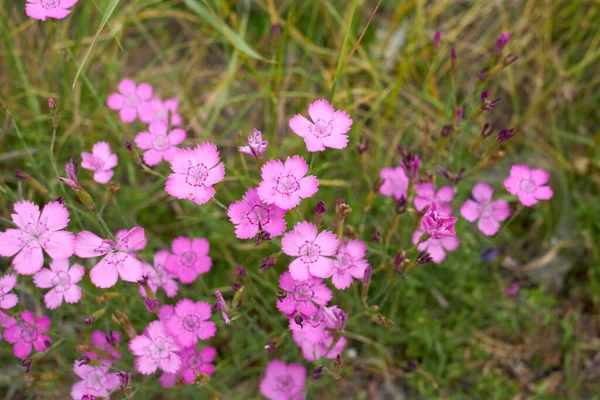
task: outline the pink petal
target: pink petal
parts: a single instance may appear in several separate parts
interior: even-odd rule
[[[197,254],[202,255],[206,255],[208,254],[210,249],[210,245],[208,241],[206,239],[202,238],[194,238],[191,245],[192,248]]]
[[[117,282],[118,278],[118,274],[117,269],[114,265],[107,263],[107,260],[105,256],[99,263],[94,266],[90,272],[90,279],[94,285],[100,288],[108,288],[114,286]]]
[[[313,124],[309,121],[303,116],[299,114],[297,114],[290,119],[288,124],[291,130],[299,136],[304,137],[311,134],[310,132],[310,128]]]
[[[170,174],[165,184],[165,191],[170,195],[176,198],[181,199],[187,199],[190,194],[190,186],[186,180],[186,176],[178,174]]]
[[[205,321],[207,322],[202,322],[200,329],[196,332],[198,333],[198,338],[202,340],[206,340],[212,337],[216,334],[217,329],[215,323],[211,321]]]
[[[516,196],[519,190],[520,178],[510,175],[512,176],[507,177],[503,182],[504,186],[509,193]]]
[[[543,185],[547,183],[549,177],[548,173],[544,170],[540,169],[533,169],[531,172],[531,178],[535,183],[535,184],[539,186]]]
[[[75,237],[70,231],[58,231],[45,234],[40,237],[40,242],[52,260],[61,260],[69,258],[73,255],[75,248]]]
[[[332,256],[336,253],[339,246],[339,242],[336,234],[329,231],[321,231],[318,235],[314,242],[316,245],[320,246],[321,256]]]
[[[352,276],[348,273],[344,271],[337,271],[333,273],[332,278],[332,282],[335,287],[340,290],[348,289],[347,288],[351,285],[353,280]]]
[[[431,241],[428,247],[427,246],[427,251],[431,257],[434,263],[439,263],[443,261],[445,259],[446,255],[444,249],[441,244],[436,241],[431,240]]]
[[[343,149],[347,147],[349,139],[347,135],[343,135],[339,134],[335,135],[333,134],[329,136],[324,138],[323,137],[322,143],[327,147],[335,149]]]
[[[283,172],[285,168],[284,163],[280,160],[269,160],[262,166],[261,171],[261,175],[264,181],[275,181]],[[262,197],[260,198],[264,201]],[[308,171],[308,168],[305,169]]]
[[[25,7],[26,15],[27,15],[32,18],[44,21],[47,19],[47,10],[39,4],[27,3]]]
[[[135,367],[138,372],[144,375],[149,375],[155,372],[158,367],[158,365],[151,357],[142,356],[135,359]],[[172,371],[175,372],[177,371]]]
[[[319,182],[316,177],[311,175],[303,178],[299,181],[300,185],[299,191],[297,192],[300,197],[305,198],[309,198],[313,196],[318,190],[319,186]]]
[[[44,299],[47,308],[50,309],[55,309],[59,307],[62,303],[63,301],[63,294],[59,292],[55,289],[51,290],[45,294]]]
[[[70,15],[70,10],[62,9],[64,8],[56,7],[58,8],[48,9],[47,12],[47,16],[53,18],[57,19],[61,19],[65,18],[69,13]]]
[[[132,354],[136,355],[140,355],[144,354],[147,348],[152,344],[151,340],[147,337],[143,335],[138,335],[129,341],[128,346]]]
[[[454,251],[458,248],[460,244],[460,239],[456,236],[448,236],[450,237],[445,237],[440,240],[440,242],[444,248],[445,249],[449,251]]]
[[[12,264],[17,272],[23,275],[30,275],[35,273],[42,268],[44,260],[41,246],[36,242],[31,242],[26,246],[25,246],[17,256],[13,260]]]
[[[539,186],[534,193],[535,198],[542,200],[548,200],[552,198],[553,197],[553,193],[552,189],[548,186]]]
[[[174,386],[176,382],[177,376],[177,374],[164,373],[160,376],[159,380],[163,388],[168,388]]]
[[[500,227],[500,223],[494,218],[490,216],[491,217],[485,217],[480,219],[478,223],[478,227],[481,232],[485,235],[487,236],[491,236],[495,235],[498,231]]]
[[[316,277],[323,278],[327,278],[331,276],[334,270],[333,260],[325,257],[319,257],[315,263],[309,264],[309,271],[311,275]]]
[[[3,309],[9,309],[15,306],[18,302],[18,296],[12,293],[7,293],[9,294],[5,294],[2,300],[0,300],[0,308]]]
[[[440,188],[435,196],[438,203],[448,203],[452,201],[454,197],[455,193],[453,187],[451,186],[445,186],[441,188]]]
[[[119,110],[123,108],[125,99],[124,98],[121,94],[117,93],[113,93],[108,96],[107,101],[107,107],[112,110]]]
[[[313,122],[315,122],[319,119],[328,120],[333,119],[335,115],[335,111],[332,105],[325,99],[316,100],[316,101],[309,105],[308,112]]]
[[[13,347],[13,351],[15,356],[20,358],[27,357],[31,352],[32,348],[31,344],[23,341],[21,341],[16,343]]]
[[[307,149],[307,151],[311,152],[324,151],[326,148],[323,142],[323,139],[315,137],[315,136],[311,134],[305,136],[304,139]]]
[[[527,165],[517,164],[511,167],[510,175],[520,179],[530,179],[531,177],[531,171],[530,169]]]
[[[103,255],[109,252],[113,247],[112,241],[105,240],[88,231],[83,231],[78,233],[75,239],[75,255],[80,258],[89,258]]]
[[[493,202],[490,206],[493,207],[493,217],[499,221],[503,221],[507,219],[510,215],[510,206],[508,202],[504,200],[498,200]]]
[[[134,94],[136,90],[136,86],[135,82],[129,79],[123,79],[118,85],[118,91],[124,95],[132,95]]]
[[[211,187],[201,187],[203,186],[195,187],[191,186],[191,192],[188,196],[188,200],[189,200],[199,205],[205,204],[213,197],[215,193],[215,189]]]
[[[414,185],[414,189],[415,191],[419,196],[424,198],[430,201],[434,199],[435,193],[435,189],[433,183],[429,182],[419,182]],[[390,169],[388,168],[383,168],[386,169]]]
[[[518,191],[517,195],[519,199],[524,206],[531,206],[537,203],[538,202],[537,200],[532,193],[530,193],[523,191]]]
[[[136,93],[142,100],[148,100],[152,98],[153,90],[152,86],[146,83],[141,83],[141,84],[137,86]]]
[[[38,223],[38,228],[43,230],[45,232],[51,231],[55,231],[63,229],[68,225],[69,219],[69,213],[64,205],[58,202],[50,202],[45,205],[41,214],[40,219]]]
[[[153,145],[154,136],[148,132],[144,131],[145,132],[140,132],[136,135],[135,140],[136,145],[140,148],[143,149],[150,149],[154,146]]]
[[[224,179],[225,173],[224,163],[220,163],[217,165],[209,170],[206,178],[204,182],[204,185],[209,186],[214,185]]]
[[[11,215],[13,221],[20,229],[31,232],[34,230],[37,225],[40,215],[39,207],[32,202],[25,200],[15,203],[14,206],[15,214]]]
[[[17,277],[15,275],[11,274],[7,274],[0,278],[0,289],[5,293],[7,293],[13,290],[16,285],[17,281]]]
[[[137,117],[137,113],[136,108],[126,106],[119,111],[119,115],[122,121],[126,123],[130,123],[134,121]]]
[[[303,281],[308,280],[310,276],[308,266],[299,258],[294,259],[289,266],[289,271],[291,274],[292,278],[299,281]]]
[[[122,280],[129,282],[139,282],[142,278],[142,263],[131,255],[128,255],[123,262],[117,264],[116,268]]]
[[[205,346],[199,353],[200,356],[204,363],[212,363],[216,357],[217,353],[216,349],[214,347],[210,346]]]
[[[189,238],[183,237],[178,237],[173,240],[171,248],[172,248],[173,253],[180,255],[192,249],[192,242]]]
[[[333,125],[332,136],[341,136],[347,133],[351,129],[353,122],[350,116],[346,112],[342,111],[335,111],[334,116]]]
[[[182,129],[173,129],[167,136],[170,145],[174,146],[180,144],[185,140],[186,136],[186,132]]]
[[[175,373],[179,370],[181,365],[181,361],[180,357],[176,354],[170,353],[167,358],[162,358],[160,362],[160,368],[164,371],[168,373]]]
[[[85,273],[85,268],[82,266],[78,264],[73,264],[70,269],[68,273],[71,279],[72,284],[80,282],[83,277]]]
[[[0,232],[0,256],[7,257],[11,257],[23,248],[26,243],[33,238],[27,233],[19,229],[8,229],[4,232]]]
[[[414,205],[417,211],[421,211],[428,207],[431,203],[431,200],[428,199],[424,197],[422,197],[418,196],[414,198]]]
[[[98,142],[93,145],[92,153],[95,156],[103,160],[105,160],[112,155],[111,148],[110,150],[110,145],[106,142]]]
[[[33,280],[34,284],[39,288],[49,288],[54,287],[52,280],[56,275],[51,269],[43,268],[34,275]]]
[[[82,291],[80,287],[76,285],[71,285],[71,286],[66,292],[65,290],[64,297],[65,301],[70,304],[74,304],[78,302],[81,299],[82,295]]]
[[[295,155],[286,159],[284,166],[286,171],[290,172],[297,178],[305,176],[308,171],[308,165],[306,161],[302,157]]]
[[[107,170],[109,171],[98,171],[94,173],[94,177],[93,178],[97,183],[104,184],[108,183],[114,174],[115,173],[111,170]]]
[[[481,206],[473,200],[467,199],[461,208],[460,212],[463,218],[470,222],[473,222],[479,218],[481,214]]]
[[[145,164],[149,166],[154,166],[159,164],[163,159],[163,153],[153,149],[152,149],[143,153],[143,159]]]
[[[487,204],[491,201],[494,192],[491,186],[485,182],[480,182],[473,186],[472,193],[474,198],[481,204]]]

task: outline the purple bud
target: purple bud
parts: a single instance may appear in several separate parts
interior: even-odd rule
[[[407,262],[407,260],[403,252],[400,251],[396,254],[394,262],[397,272],[401,266]]]
[[[509,296],[515,296],[518,292],[520,288],[518,282],[514,282],[503,290],[506,295]]]
[[[433,44],[434,48],[438,48],[440,44],[441,38],[441,33],[438,29],[438,31],[436,31],[433,37]]]
[[[268,141],[262,141],[262,133],[256,129],[254,129],[253,135],[248,137],[248,146],[242,146],[237,149],[242,153],[248,155],[257,159],[261,159],[264,155],[267,149],[268,145]]]
[[[158,309],[159,303],[158,299],[155,298],[153,299],[149,297],[146,297],[144,300],[144,304],[149,312],[154,312]]]
[[[480,104],[484,105],[483,104],[487,101],[489,91],[487,90],[489,89],[484,89],[480,96]]]
[[[227,310],[228,308],[226,303],[221,293],[217,289],[217,291],[213,292],[217,300],[215,304],[217,312],[218,311],[219,311],[226,324],[230,324],[230,320],[227,314]]]
[[[379,243],[380,243],[381,239],[381,234],[380,232],[376,232],[372,234],[371,233],[371,238],[374,242]]]
[[[451,60],[455,60],[457,59],[457,55],[456,48],[453,46],[451,49]]]
[[[233,293],[236,293],[243,285],[239,282],[235,282],[231,285]]]
[[[275,37],[279,37],[281,33],[281,28],[279,24],[273,24],[272,27],[272,33]]]
[[[322,201],[318,201],[316,206],[315,209],[315,213],[320,214],[322,214],[326,212],[326,207],[324,202]]]
[[[133,374],[122,371],[118,372],[116,372],[122,387],[127,388],[131,386],[131,381],[132,375]]]
[[[453,132],[454,129],[452,125],[444,125],[442,128],[441,132],[441,136],[445,138],[449,137]]]
[[[26,173],[20,170],[15,170],[15,176],[16,178],[21,180],[25,180],[29,179],[29,175]]]
[[[311,379],[316,380],[320,380],[323,375],[322,370],[323,372],[323,366],[321,366],[314,369],[311,374]]]
[[[492,248],[486,248],[482,253],[479,259],[483,262],[490,262],[494,260],[498,257],[499,253],[498,248],[494,247],[490,247]]]
[[[85,317],[84,320],[83,319],[85,325],[89,325],[93,324],[96,320],[96,318],[92,316],[87,316],[89,317]]]
[[[508,32],[503,32],[497,40],[495,44],[495,47],[494,52],[497,54],[501,53],[508,42],[510,38],[511,34]]]
[[[403,196],[401,196],[395,203],[395,210],[396,214],[404,214],[404,212],[406,212],[408,202],[407,204],[407,202],[406,198]]]
[[[432,258],[427,251],[423,251],[418,255],[416,260],[418,265],[423,265],[432,262]]]
[[[364,274],[362,280],[363,287],[364,286],[369,286],[371,282],[372,272],[372,267],[369,266],[365,269]]]
[[[60,204],[64,204],[64,198],[62,196],[58,196],[60,197],[57,197],[54,201]]]
[[[491,128],[489,123],[485,123],[485,124],[482,129],[481,133],[481,137],[485,139],[486,138],[490,136],[493,132],[493,131]]]
[[[49,98],[48,101],[48,105],[51,110],[55,110],[56,108],[56,103],[54,99],[53,98]]]
[[[256,248],[262,241],[270,241],[271,239],[271,234],[268,232],[262,229],[259,222],[259,229],[256,236],[257,241],[255,245]]]
[[[481,81],[485,81],[487,77],[487,69],[484,69],[480,71],[477,73],[478,80],[479,78]]]
[[[502,63],[504,67],[505,67],[512,64],[517,61],[518,57],[519,56],[513,55],[511,52],[503,61]]]
[[[247,272],[245,268],[244,267],[240,265],[236,265],[236,272],[237,276],[242,277],[240,278],[244,278],[247,276]]]
[[[33,362],[34,361],[30,358],[24,358],[20,360],[20,365],[25,368],[25,372],[28,373],[30,372]]]
[[[263,271],[262,272],[266,271],[275,265],[276,265],[276,261],[274,257],[265,257],[261,262],[259,267],[259,271]]]
[[[348,318],[348,314],[340,310],[335,313],[336,320],[335,325],[335,329],[342,331],[345,329]]]
[[[455,113],[455,120],[457,123],[461,122],[463,118],[464,112],[463,108],[458,108]]]
[[[497,142],[498,144],[502,144],[503,143],[509,139],[514,136],[514,129],[510,129],[506,130],[502,130],[498,133]]]
[[[77,359],[76,360],[78,366],[86,365],[90,363],[91,361],[90,357],[84,356]]]
[[[105,335],[105,338],[107,342],[108,343],[112,346],[116,346],[118,343],[117,337],[113,331],[109,331],[109,333]]]
[[[413,361],[412,360],[408,360],[407,362],[407,366],[408,370],[414,371],[418,369],[418,365]]]
[[[295,323],[301,327],[302,329],[303,327],[303,323],[302,325],[303,319],[302,314],[297,311],[296,311],[293,317]]]
[[[402,156],[401,166],[402,166],[406,174],[410,180],[415,181],[417,178],[419,173],[421,161],[417,154],[411,153],[409,146],[405,150],[402,145],[398,145],[398,150]]]
[[[94,395],[90,395],[86,394],[81,397],[81,400],[96,400],[96,396]]]
[[[360,142],[356,145],[359,155],[361,155],[367,151],[369,151],[368,150],[370,146],[370,141],[362,136],[360,136],[359,141]]]
[[[75,190],[80,190],[81,187],[78,181],[77,175],[78,171],[78,160],[71,158],[70,161],[65,164],[65,170],[67,177],[65,178],[61,177],[57,178],[64,183],[68,185]]]

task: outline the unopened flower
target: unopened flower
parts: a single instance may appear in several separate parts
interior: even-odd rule
[[[399,166],[394,168],[386,167],[381,169],[380,176],[384,181],[380,189],[380,193],[384,196],[389,196],[393,197],[397,200],[403,197],[406,199],[409,181],[403,166]]]
[[[515,282],[513,283],[505,288],[504,288],[503,292],[508,296],[514,296],[518,293],[520,288],[518,282]]]
[[[432,202],[422,220],[422,225],[424,229],[431,238],[438,239],[450,236],[456,236],[456,233],[454,229],[454,225],[457,219],[451,216],[443,214],[439,209],[437,203]]]
[[[65,164],[65,169],[67,177],[66,178],[60,177],[58,179],[69,186],[76,191],[80,190],[82,189],[78,181],[77,175],[78,171],[78,167],[79,163],[78,160],[71,158],[70,161]]]
[[[320,201],[317,202],[317,206],[315,208],[315,213],[320,214],[324,214],[326,211],[326,207],[324,202],[320,200]]]
[[[314,369],[311,374],[311,378],[314,380],[318,380],[322,378],[323,374],[323,372],[322,372],[324,367],[322,366],[321,366]]]
[[[180,369],[177,373],[163,373],[160,378],[161,385],[166,388],[174,386],[176,384],[177,378],[181,378],[185,384],[191,384],[195,382],[198,373],[203,374],[210,375],[214,374],[215,368],[213,364],[217,354],[216,349],[211,346],[205,346],[199,351],[194,347],[188,347],[180,351],[179,355],[182,361]]]
[[[151,167],[157,165],[163,160],[171,162],[175,153],[178,149],[176,146],[180,144],[185,140],[186,134],[183,129],[174,129],[169,131],[166,123],[162,121],[154,121],[148,126],[147,131],[140,132],[136,135],[135,140],[136,145],[140,148],[146,150],[143,154],[144,163]]]
[[[120,379],[116,373],[109,373],[109,366],[93,366],[85,364],[80,364],[76,361],[74,364],[74,372],[81,380],[73,385],[71,392],[72,398],[75,400],[79,400],[86,396],[108,397],[109,393],[120,386]]]
[[[333,267],[332,282],[335,287],[340,290],[344,290],[348,288],[355,279],[362,279],[366,270],[369,265],[365,259],[366,251],[366,244],[359,240],[350,240],[349,242],[343,241],[336,254],[333,260]]]
[[[173,240],[171,247],[172,253],[168,257],[165,266],[165,270],[178,277],[183,284],[188,284],[196,280],[197,276],[207,273],[212,268],[212,260],[209,256],[210,244],[205,238],[196,238],[192,239],[184,237],[178,237]]]
[[[438,48],[440,44],[441,38],[441,33],[438,29],[438,31],[436,31],[433,37],[432,43],[434,47],[434,48]]]
[[[497,98],[493,100],[489,100],[488,97],[488,90],[486,89],[481,93],[480,100],[480,104],[481,110],[492,110],[497,104],[501,99]]]
[[[182,118],[178,111],[179,103],[177,99],[167,99],[163,101],[161,98],[154,97],[150,100],[142,103],[137,108],[140,120],[146,124],[151,124],[155,122],[162,122],[170,126],[180,126],[182,122]]]
[[[123,79],[118,86],[118,93],[113,93],[108,96],[107,105],[109,109],[119,111],[119,114],[122,121],[126,123],[132,123],[138,116],[143,104],[152,98],[153,90],[152,86],[146,83],[136,85],[136,83],[129,79]]]
[[[485,123],[481,131],[481,137],[485,139],[486,138],[488,137],[494,132],[489,123]]]
[[[209,320],[212,314],[211,306],[207,303],[201,301],[197,302],[187,299],[181,299],[175,307],[175,313],[165,324],[167,330],[177,341],[183,347],[194,346],[200,340],[206,340],[214,336],[217,329],[215,323]]]
[[[268,141],[262,139],[262,133],[258,130],[254,128],[253,135],[248,137],[248,146],[242,146],[237,149],[242,153],[248,155],[257,159],[261,159],[264,155],[267,149],[268,145]]]
[[[13,350],[15,357],[21,358],[29,356],[33,347],[37,352],[45,351],[51,344],[51,338],[44,333],[51,328],[51,320],[47,316],[41,316],[36,318],[31,311],[26,310],[21,313],[19,323],[14,317],[4,322],[3,325],[6,329],[4,333],[4,337],[7,342],[13,345]]]
[[[153,298],[147,297],[144,300],[144,304],[149,312],[155,312],[157,309],[159,305],[159,301],[157,298]]]
[[[259,270],[263,272],[266,271],[276,264],[276,259],[273,257],[267,257],[263,259],[262,258],[259,268]]]
[[[54,98],[49,98],[48,101],[48,105],[51,110],[55,110],[56,108],[56,102]]]
[[[94,171],[94,180],[98,183],[104,184],[108,183],[114,174],[113,168],[117,166],[118,160],[117,156],[111,152],[109,144],[105,142],[98,142],[93,146],[92,153],[83,152],[81,155],[82,159],[81,167],[88,170]]]
[[[260,384],[260,393],[270,400],[300,400],[304,398],[304,389],[306,378],[306,371],[305,367],[299,364],[286,364],[280,360],[273,360],[266,366],[265,374]]]
[[[541,169],[530,169],[527,165],[518,164],[511,166],[510,176],[504,180],[504,185],[508,192],[514,195],[517,195],[521,203],[525,206],[531,206],[535,204],[540,200],[548,200],[552,198],[553,192],[551,188],[546,185],[549,177],[547,172]]]
[[[401,165],[403,167],[407,177],[414,182],[418,177],[420,169],[421,162],[419,157],[414,153],[412,153],[408,147],[405,149],[399,144],[398,150],[402,156],[402,160]]]
[[[469,199],[465,201],[460,211],[463,218],[470,222],[474,222],[479,218],[478,226],[479,230],[486,236],[492,236],[496,234],[500,227],[500,222],[506,220],[510,215],[510,207],[507,201],[503,200],[492,201],[494,189],[488,184],[484,182],[479,182],[472,188],[472,194],[476,201]]]
[[[432,258],[430,254],[426,251],[423,251],[417,256],[416,261],[418,265],[423,265],[432,262],[433,259]]]
[[[454,127],[451,125],[444,125],[442,128],[440,135],[445,138],[449,137],[453,132],[454,131]]]
[[[57,19],[62,19],[71,13],[70,8],[76,4],[79,0],[27,0],[25,8],[26,14],[31,18],[44,21],[48,18]]]
[[[129,348],[132,354],[136,356],[135,365],[137,371],[142,374],[149,375],[160,369],[168,373],[176,373],[180,368],[181,364],[181,360],[178,353],[181,349],[180,345],[176,342],[175,338],[168,334],[164,327],[163,323],[159,320],[150,323],[142,335],[138,335],[129,341]]]
[[[455,119],[456,123],[460,123],[462,121],[464,114],[464,109],[461,107],[462,108],[458,108],[455,113]]]
[[[78,264],[69,265],[69,259],[55,260],[50,263],[50,268],[43,268],[35,274],[33,280],[35,285],[40,288],[46,289],[51,288],[44,296],[45,305],[50,309],[54,309],[58,307],[62,304],[63,300],[67,303],[72,304],[77,303],[81,299],[82,293],[81,288],[76,284],[82,279],[85,272],[84,267]]]
[[[287,270],[280,277],[279,282],[279,286],[284,290],[284,294],[290,293],[283,298],[277,301],[277,308],[289,317],[293,316],[297,311],[305,316],[315,315],[318,311],[318,306],[327,304],[332,299],[332,291],[324,284],[320,278],[312,277],[304,281],[295,280]]]
[[[228,308],[228,307],[221,293],[217,290],[214,294],[216,298],[215,309],[220,313],[226,324],[230,324],[230,320],[227,314]]]
[[[131,386],[131,381],[132,375],[133,374],[122,371],[121,371],[117,373],[118,379],[119,377],[120,384],[122,388],[130,388]]]
[[[249,239],[257,236],[260,230],[264,230],[272,237],[280,236],[286,229],[286,222],[284,218],[286,211],[273,204],[267,204],[261,200],[256,189],[252,188],[246,192],[241,200],[231,204],[227,213],[231,222],[236,225],[235,232],[237,238],[244,239]]]
[[[438,209],[441,214],[447,216],[451,214],[452,208],[446,203],[450,203],[454,197],[454,189],[450,186],[443,186],[436,192],[435,187],[432,182],[422,182],[414,185],[414,189],[416,193],[414,200],[414,205],[417,211],[422,211],[426,209],[434,202],[438,205]]]
[[[247,276],[247,272],[245,268],[244,267],[240,265],[236,265],[236,272],[237,276],[242,277],[240,278],[244,278]]]
[[[514,129],[510,129],[506,130],[502,130],[498,133],[497,142],[498,144],[502,144],[503,143],[509,139],[514,136]]]
[[[359,155],[361,155],[368,151],[370,146],[370,141],[364,137],[360,135],[359,142],[356,146],[358,151]]]
[[[495,44],[494,52],[497,54],[501,53],[508,42],[511,36],[512,35],[508,32],[503,32],[497,40]]]
[[[511,53],[510,53],[503,59],[502,64],[504,67],[508,66],[517,61],[519,57]]]

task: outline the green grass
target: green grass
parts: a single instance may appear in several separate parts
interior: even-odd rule
[[[210,342],[218,349],[217,370],[208,385],[162,390],[156,376],[134,375],[135,398],[255,398],[264,367],[271,358],[303,363],[310,372],[316,366],[304,361],[287,328],[287,321],[275,308],[278,275],[286,269],[289,258],[280,255],[276,268],[258,273],[261,258],[280,253],[277,244],[236,240],[225,212],[212,203],[201,206],[171,198],[163,190],[164,180],[137,167],[123,145],[145,127],[138,122],[126,125],[104,103],[123,77],[152,84],[158,96],[178,98],[190,146],[208,139],[217,144],[226,167],[226,179],[217,186],[216,198],[227,206],[260,181],[259,164],[236,151],[255,127],[270,141],[267,159],[299,154],[311,161],[303,142],[289,131],[286,121],[316,99],[326,97],[354,119],[347,150],[316,153],[310,171],[322,180],[319,192],[287,217],[289,228],[303,217],[311,220],[317,199],[327,202],[326,227],[333,223],[335,199],[344,198],[354,211],[346,221],[369,246],[369,261],[375,270],[366,307],[360,300],[360,284],[334,294],[333,303],[350,313],[346,335],[355,358],[345,353],[341,380],[328,375],[310,383],[307,399],[368,398],[392,385],[412,398],[591,399],[599,393],[598,372],[589,364],[599,352],[600,257],[599,242],[600,133],[597,116],[600,103],[600,6],[584,1],[384,1],[365,30],[377,0],[307,0],[178,0],[80,1],[66,20],[37,22],[25,17],[23,2],[0,1],[0,229],[6,230],[13,203],[24,197],[40,203],[62,195],[71,213],[70,230],[104,232],[98,221],[56,177],[63,175],[63,164],[100,140],[108,141],[120,159],[114,179],[121,187],[102,213],[111,231],[142,225],[151,243],[142,254],[147,259],[177,236],[204,237],[211,241],[212,271],[182,290],[181,296],[212,302],[217,288],[229,299],[237,263],[248,268],[241,310],[229,326],[216,316],[219,332]],[[378,195],[369,214],[361,211],[380,168],[398,164],[397,144],[408,145],[424,159],[424,168],[440,186],[447,182],[433,171],[438,164],[453,172],[468,169],[453,205],[456,212],[476,181],[490,181],[499,196],[510,198],[500,187],[512,163],[532,164],[549,170],[555,198],[519,213],[497,238],[486,238],[461,218],[457,226],[462,246],[441,264],[425,264],[403,279],[392,271],[395,252],[408,249],[416,220],[414,212],[403,214],[388,247],[369,239],[376,230],[385,236],[394,213],[392,200]],[[85,280],[83,301],[47,313],[39,290],[21,276],[18,311],[26,308],[52,315],[54,349],[34,365],[26,380],[7,342],[0,342],[0,392],[11,398],[66,398],[73,382],[72,361],[82,355],[75,347],[88,339],[93,329],[116,330],[109,316],[117,310],[126,312],[139,332],[153,317],[145,309],[134,285],[119,284],[107,291],[115,298],[99,305],[96,298],[103,293]],[[517,135],[503,146],[494,163],[480,163],[481,153],[467,152],[485,119],[497,130],[514,127]],[[447,140],[438,135],[460,105],[469,116],[485,87],[502,102],[473,123],[465,123]],[[505,52],[519,55],[519,60],[482,84],[475,74],[490,65],[495,39],[505,30],[513,34]],[[81,170],[79,179],[100,205],[107,186],[94,184],[88,171]],[[24,170],[48,189],[46,200],[29,183],[15,179],[14,169]],[[52,115],[46,103],[49,97],[57,99],[60,121],[52,151]],[[501,256],[493,262],[480,262],[481,250],[498,246]],[[82,318],[105,306],[107,311],[92,327],[83,325]],[[515,299],[505,296],[501,290],[517,279],[523,288]],[[457,74],[452,77],[449,55],[451,45],[458,49]],[[354,147],[362,136],[370,141],[370,150],[360,157]],[[265,342],[280,338],[283,344],[271,355],[264,350]],[[133,358],[128,353],[114,368],[131,371]],[[430,41],[436,29],[442,32],[441,47],[434,50]],[[393,321],[388,327],[375,323],[377,312]],[[539,276],[547,272],[565,285],[558,287]],[[102,18],[114,4],[119,3],[107,22]],[[408,360],[418,363],[418,371],[407,370]],[[10,268],[10,260],[1,259],[2,272]],[[162,164],[155,170],[167,175],[169,166]],[[272,24],[280,25],[281,34],[273,34]]]

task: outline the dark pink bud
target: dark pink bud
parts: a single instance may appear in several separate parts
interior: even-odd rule
[[[154,312],[158,309],[159,303],[158,299],[155,298],[153,299],[149,297],[146,297],[144,300],[144,304],[149,312]]]
[[[493,132],[493,131],[490,126],[489,123],[485,123],[482,129],[481,134],[482,138],[484,138],[484,139],[490,136]]]
[[[370,141],[362,136],[359,139],[359,143],[356,145],[359,155],[361,155],[367,151],[369,151],[368,150],[370,146]]]
[[[322,201],[318,201],[316,206],[315,209],[315,213],[320,214],[322,214],[326,212],[326,207],[324,202]]]
[[[236,265],[236,272],[239,277],[243,278],[247,276],[247,272],[245,268],[244,267],[240,265]]]
[[[380,243],[381,239],[381,234],[380,232],[376,232],[372,234],[371,235],[371,239],[376,243]]]
[[[442,128],[441,132],[441,136],[445,138],[449,137],[453,132],[454,129],[452,125],[444,125]]]
[[[488,95],[488,89],[486,89],[481,93],[480,98],[480,104],[482,104],[482,105],[487,101]]]
[[[519,56],[516,56],[511,53],[503,60],[502,64],[505,67],[517,61],[518,57]]]
[[[403,196],[401,196],[400,199],[396,200],[395,205],[395,210],[396,214],[403,214],[405,213],[407,208],[407,203],[408,205],[406,198]]]
[[[457,59],[457,55],[456,48],[453,46],[451,49],[451,60],[455,60]]]
[[[106,340],[111,346],[115,346],[119,343],[118,342],[117,338],[113,331],[109,331],[109,333],[105,335]]]
[[[506,295],[509,296],[514,296],[518,293],[520,288],[518,282],[514,282],[503,290]]]
[[[54,99],[53,98],[49,98],[48,101],[48,105],[51,110],[55,110],[56,108],[56,103]]]
[[[279,37],[281,33],[281,28],[279,24],[273,24],[272,27],[272,33],[275,37]]]
[[[231,285],[233,293],[235,293],[243,287],[243,285],[239,282],[235,282]]]
[[[90,395],[86,394],[81,397],[81,400],[96,400],[96,396],[94,395]]]
[[[431,257],[427,251],[423,251],[418,255],[416,260],[418,265],[423,265],[432,262],[432,258]]]
[[[28,174],[20,170],[15,170],[15,177],[18,179],[23,180],[27,180],[30,178]]]
[[[127,388],[131,386],[131,381],[132,375],[133,374],[122,371],[118,372],[117,371],[117,375],[123,388]]]
[[[221,315],[227,325],[231,322],[227,314],[227,310],[228,308],[226,303],[221,293],[217,290],[214,294],[217,300],[216,299],[215,307],[217,311],[221,313]]]
[[[30,358],[24,358],[20,360],[20,365],[25,368],[25,372],[28,373],[30,372],[33,362],[34,361]]]
[[[85,325],[89,325],[93,324],[96,320],[96,318],[92,316],[89,316],[84,318],[84,323]]]
[[[70,161],[65,164],[65,171],[67,176],[66,178],[60,177],[58,179],[69,186],[76,191],[82,190],[77,177],[78,169],[78,160],[71,158]]]
[[[372,272],[372,267],[368,266],[365,270],[362,280],[363,287],[364,286],[369,286],[371,282]]]
[[[316,380],[318,380],[322,378],[323,374],[323,366],[321,366],[314,369],[311,374],[311,379]]]
[[[458,124],[459,123],[461,122],[463,118],[464,112],[463,108],[458,108],[455,113],[455,120]]]
[[[510,38],[511,34],[508,32],[503,32],[497,40],[495,44],[495,47],[494,52],[497,54],[501,53],[508,42]]]
[[[253,135],[248,137],[248,146],[242,146],[237,149],[242,153],[248,155],[257,159],[261,159],[264,155],[267,149],[268,145],[268,141],[262,141],[262,134],[258,129],[254,129]]]
[[[480,81],[485,81],[487,77],[487,69],[486,69],[479,71],[477,74],[478,79],[482,80]]]
[[[125,146],[128,151],[131,152],[133,151],[133,146],[131,142],[132,141],[126,140],[125,142]]]
[[[303,321],[304,321],[302,316],[301,313],[300,313],[296,311],[293,317],[295,323],[298,325],[302,328],[303,328]]]
[[[440,44],[441,38],[441,33],[440,31],[436,31],[433,37],[433,44],[434,48],[438,48]]]
[[[256,248],[262,241],[270,241],[271,239],[271,234],[268,232],[262,229],[262,228],[259,223],[259,228],[258,232],[256,236],[257,241],[255,245]]]
[[[498,133],[497,142],[498,144],[502,144],[503,143],[509,139],[514,136],[514,129],[510,129],[506,130],[502,130]]]
[[[259,268],[259,270],[263,272],[266,271],[275,265],[276,265],[276,261],[274,257],[265,257],[261,262]]]
[[[345,329],[348,318],[348,314],[340,310],[335,313],[336,320],[335,325],[335,329],[342,331]]]

